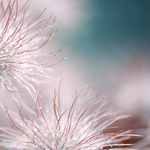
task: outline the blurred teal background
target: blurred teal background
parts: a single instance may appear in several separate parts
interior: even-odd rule
[[[114,57],[122,55],[122,52],[141,51],[148,51],[150,46],[149,42],[150,36],[150,1],[148,0],[96,0],[92,1],[86,0],[83,4],[84,12],[84,16],[82,16],[83,23],[75,30],[70,33],[70,37],[64,41],[76,48],[76,53],[78,53],[87,59],[92,60],[93,58],[93,63],[98,59],[102,57],[102,55],[107,55]]]
[[[116,77],[119,73],[131,66],[133,59],[149,59],[150,35],[150,0],[81,0],[71,1],[67,0],[61,1],[44,0],[39,3],[38,4],[35,0],[31,0],[35,2],[33,6],[37,5],[36,10],[40,12],[47,6],[48,10],[47,16],[52,12],[56,15],[57,20],[59,23],[55,28],[57,32],[53,38],[49,45],[49,50],[55,51],[59,49],[63,49],[62,56],[67,55],[67,61],[62,63],[61,67],[66,68],[70,73],[72,68],[72,70],[76,70],[82,74],[76,72],[73,76],[80,76],[82,83],[90,82],[95,88],[98,92],[101,91],[100,94],[105,93],[109,94],[115,84]],[[67,67],[68,63],[71,66]],[[39,8],[43,6],[41,10]],[[63,69],[62,72],[66,72]]]
[[[92,0],[82,0],[82,6],[81,10],[85,13],[80,16],[80,25],[76,29],[70,30],[61,31],[61,27],[58,34],[62,32],[66,34],[62,34],[57,38],[64,44],[68,45],[72,48],[67,50],[70,51],[77,57],[76,63],[80,60],[82,60],[83,70],[85,74],[86,81],[90,81],[99,89],[103,90],[103,92],[110,87],[110,82],[112,82],[112,73],[118,71],[122,71],[123,66],[130,66],[131,60],[137,56],[135,55],[149,55],[150,39],[150,0]],[[69,13],[76,13],[76,9]],[[63,48],[65,53],[66,48]],[[102,89],[99,87],[103,85]]]

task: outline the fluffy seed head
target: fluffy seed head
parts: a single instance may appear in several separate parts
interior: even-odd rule
[[[59,95],[54,91],[54,99],[45,101],[44,99],[37,98],[34,107],[31,108],[27,106],[19,110],[19,114],[15,111],[11,111],[5,108],[4,109],[7,116],[11,124],[12,128],[1,127],[0,129],[6,133],[1,135],[1,147],[6,149],[17,150],[23,149],[30,150],[97,150],[101,149],[126,146],[126,144],[122,144],[121,142],[128,139],[132,135],[127,131],[123,131],[119,129],[121,131],[115,132],[111,132],[115,128],[120,128],[111,124],[120,119],[124,118],[124,116],[119,114],[114,108],[105,108],[108,101],[104,98],[100,98],[96,96],[93,101],[89,103],[89,98],[93,97],[90,93],[83,97],[81,95],[84,89],[82,89],[75,97],[71,105],[67,108],[67,101],[63,101],[59,99]],[[98,108],[94,107],[99,104]]]
[[[5,1],[1,0],[0,3],[0,78],[3,84],[7,90],[12,92],[16,92],[16,88],[12,82],[13,81],[18,82],[21,86],[26,88],[28,91],[35,90],[29,80],[31,80],[35,77],[45,77],[54,80],[46,74],[45,70],[50,71],[50,65],[44,64],[40,64],[34,59],[36,58],[48,56],[54,56],[54,53],[46,54],[41,53],[39,49],[47,43],[51,37],[53,32],[53,27],[56,21],[52,21],[52,23],[50,26],[49,24],[51,17],[47,19],[40,19],[41,15],[43,14],[45,10],[38,16],[33,16],[30,12],[26,2],[21,9],[20,7],[19,9],[18,0],[13,0]]]

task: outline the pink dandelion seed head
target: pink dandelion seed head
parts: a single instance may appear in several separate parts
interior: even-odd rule
[[[127,140],[133,135],[128,131],[124,131],[117,126],[115,126],[112,124],[118,120],[122,119],[126,116],[120,114],[116,109],[116,107],[108,108],[106,106],[109,101],[104,98],[99,98],[99,96],[95,97],[91,96],[91,92],[82,97],[84,91],[84,87],[80,92],[76,94],[74,99],[69,107],[66,107],[68,102],[66,101],[60,100],[59,91],[54,90],[54,97],[50,100],[45,100],[37,96],[34,107],[24,106],[17,111],[13,111],[6,108],[7,107],[2,106],[7,116],[12,128],[1,127],[0,129],[5,133],[0,135],[1,137],[0,142],[1,140],[0,146],[5,149],[18,150],[22,149],[35,150],[96,150],[108,148],[112,149],[119,146],[121,149],[125,149],[120,147],[125,147],[131,144],[122,144],[122,141]],[[111,132],[115,129],[120,129],[116,132]],[[89,98],[93,97],[92,101],[89,102]]]
[[[40,48],[44,46],[51,38],[54,30],[53,27],[56,23],[52,16],[46,19],[41,19],[42,15],[46,9],[40,14],[37,16],[33,16],[29,10],[29,5],[28,7],[27,1],[20,9],[19,7],[18,0],[13,0],[5,1],[1,0],[0,3],[0,60],[0,78],[3,84],[7,90],[13,92],[17,92],[16,87],[13,82],[17,82],[22,87],[26,88],[30,92],[35,90],[30,81],[34,81],[35,78],[39,78],[43,77],[55,81],[54,79],[50,77],[46,71],[52,71],[51,67],[54,65],[43,64],[39,64],[36,59],[42,57],[51,56],[55,56],[55,52],[47,54],[40,52]],[[51,25],[49,24],[52,19]]]

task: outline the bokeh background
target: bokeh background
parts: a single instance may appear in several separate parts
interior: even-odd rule
[[[31,0],[31,4],[32,8],[38,13],[46,7],[47,7],[45,14],[45,16],[49,16],[52,12],[58,22],[58,23],[55,27],[55,31],[57,32],[48,46],[49,51],[61,49],[63,50],[61,53],[62,56],[67,56],[67,60],[60,64],[60,68],[63,67],[63,72],[72,73],[75,75],[70,78],[75,78],[78,76],[83,83],[87,83],[88,82],[95,87],[95,90],[101,94],[106,94],[111,95],[114,90],[116,86],[120,85],[120,80],[125,80],[123,76],[129,77],[129,71],[135,71],[138,76],[137,65],[142,67],[147,66],[148,70],[149,63],[150,33],[150,17],[149,19],[150,11],[150,1],[148,0],[105,0],[81,0],[72,1],[66,0],[62,1],[58,0],[54,1],[50,0],[43,0],[41,1]]]

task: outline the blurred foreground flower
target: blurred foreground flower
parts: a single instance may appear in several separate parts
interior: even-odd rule
[[[44,64],[40,64],[34,59],[47,56],[55,56],[54,53],[45,54],[41,53],[39,49],[47,43],[51,37],[53,32],[53,27],[55,24],[55,19],[53,20],[51,25],[49,25],[50,20],[52,16],[47,19],[40,19],[41,15],[43,14],[45,10],[39,15],[35,17],[30,14],[28,6],[26,2],[21,9],[19,9],[18,0],[14,0],[4,1],[2,0],[0,3],[0,58],[0,78],[3,84],[7,90],[13,92],[17,92],[14,81],[19,82],[20,86],[24,87],[31,93],[32,90],[35,91],[34,87],[32,85],[29,81],[34,81],[35,77],[44,77],[54,81],[45,71],[52,70],[50,65]]]
[[[0,145],[3,149],[19,150],[23,149],[34,150],[84,150],[103,149],[107,148],[111,149],[117,147],[129,146],[131,144],[122,144],[122,141],[129,139],[133,135],[128,133],[131,131],[123,131],[117,126],[112,125],[115,121],[128,117],[123,115],[116,111],[116,107],[106,108],[108,101],[104,98],[99,98],[99,96],[94,97],[91,91],[85,96],[81,98],[81,95],[84,91],[84,87],[75,97],[71,105],[67,108],[69,101],[60,101],[60,93],[58,89],[58,94],[54,89],[54,98],[51,100],[45,100],[37,97],[34,107],[31,108],[27,106],[19,110],[19,112],[15,111],[8,110],[6,107],[2,106],[11,124],[12,128],[2,127],[0,129],[6,134],[1,134]],[[119,129],[119,131],[115,132],[110,132],[116,129]],[[93,101],[89,101],[92,97]],[[96,106],[100,103],[99,107]]]
[[[120,77],[120,81],[119,83],[115,82],[118,84],[118,88],[114,88],[115,90],[114,94],[115,103],[120,107],[122,111],[132,113],[133,119],[134,117],[134,122],[129,124],[126,124],[131,128],[133,128],[133,124],[135,124],[134,128],[135,128],[136,133],[141,135],[144,137],[141,137],[135,145],[134,148],[136,148],[144,150],[144,149],[149,150],[150,148],[150,70],[149,65],[150,67],[149,55],[139,54],[135,56],[129,62],[130,64],[128,68],[122,67],[124,69],[118,77],[117,82]]]

